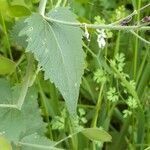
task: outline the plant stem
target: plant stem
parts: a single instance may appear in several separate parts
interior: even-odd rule
[[[55,19],[45,16],[43,16],[45,20],[47,20],[49,22],[54,22],[70,26],[80,27],[84,27],[86,26],[87,28],[100,29],[104,29],[119,30],[128,30],[126,31],[131,30],[150,30],[150,27],[148,26],[140,26],[142,25],[135,26],[137,25],[129,26],[114,25],[108,24],[109,25],[98,24],[100,25],[94,24],[89,24],[85,23],[73,22],[64,21]]]
[[[105,83],[102,83],[99,93],[98,100],[96,106],[96,108],[93,120],[92,121],[92,127],[96,127],[98,117],[101,106],[102,100],[102,93],[104,86]]]
[[[97,55],[86,45],[83,41],[82,45],[84,45],[82,46],[86,48],[88,52],[90,52],[93,57],[97,58]]]
[[[136,82],[137,67],[137,64],[138,60],[137,62],[138,53],[138,49],[139,43],[137,35],[135,39],[135,44],[134,57],[134,62],[133,73],[133,77]],[[139,26],[140,15],[140,11],[137,16],[137,21]],[[139,0],[138,3],[138,8],[142,7],[141,6],[141,0]],[[137,32],[136,34],[138,34],[138,29]]]
[[[30,85],[30,81],[32,76],[33,64],[33,59],[31,54],[30,54],[26,56],[28,57],[28,63],[26,71],[26,74],[22,85],[23,85],[21,90],[17,105],[19,110],[21,110],[23,104],[28,90],[28,88]]]
[[[39,7],[39,14],[43,16],[44,16],[45,12],[45,11],[47,0],[40,0]]]
[[[81,129],[81,131],[77,131],[62,139],[54,144],[54,146],[57,146],[58,145],[64,141],[70,138],[71,138],[82,131]]]
[[[46,3],[45,5],[45,0],[41,0],[39,10],[40,13],[44,18],[46,20],[49,22],[54,22],[66,25],[80,27],[84,27],[86,26],[87,28],[102,29],[120,30],[150,30],[150,27],[148,26],[143,26],[139,25],[135,26],[136,25],[131,26],[127,26],[115,25],[117,24],[125,19],[126,19],[135,15],[139,13],[137,12],[139,12],[146,8],[150,6],[150,3],[139,9],[134,11],[133,13],[122,19],[113,23],[107,25],[103,25],[99,24],[100,25],[92,24],[83,23],[75,22],[68,22],[61,20],[54,19],[46,16],[44,16],[44,10]]]
[[[78,148],[78,140],[77,135],[74,135],[71,139],[72,144],[72,148],[73,150],[77,150]],[[73,132],[77,132],[76,131],[73,121],[73,117],[72,119],[69,115],[69,121],[68,119],[69,123],[69,128],[71,135],[75,133]]]
[[[119,51],[120,42],[120,38],[121,32],[119,30],[117,37],[115,50],[114,55],[114,58]]]

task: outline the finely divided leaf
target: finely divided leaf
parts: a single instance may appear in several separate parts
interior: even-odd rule
[[[77,101],[79,93],[79,89],[84,67],[84,54],[82,48],[82,32],[80,28],[56,23],[54,22],[51,23],[45,20],[41,15],[37,14],[33,14],[33,15],[25,20],[26,27],[20,32],[20,36],[24,35],[28,37],[27,39],[28,45],[26,49],[34,54],[35,57],[45,72],[45,79],[50,79],[56,86],[59,90],[63,96],[66,102],[69,111],[72,115],[76,113]],[[72,22],[76,22],[75,15],[70,12],[67,8],[58,8],[51,11],[47,16],[56,19]]]

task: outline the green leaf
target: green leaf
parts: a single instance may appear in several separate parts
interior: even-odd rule
[[[0,135],[0,150],[12,150],[12,148],[10,142],[4,137]]]
[[[78,99],[80,83],[84,68],[84,53],[82,49],[82,32],[80,28],[56,23],[55,22],[51,23],[47,22],[41,15],[35,13],[30,17],[25,20],[26,26],[20,33],[20,36],[24,35],[28,37],[27,41],[28,41],[27,51],[34,53],[35,57],[45,72],[45,79],[50,79],[56,86],[59,90],[63,96],[66,102],[69,111],[72,115],[76,113],[77,101]],[[72,22],[77,22],[74,14],[70,12],[67,8],[58,8],[51,11],[47,16],[56,19]]]
[[[59,148],[55,148],[55,146],[54,148],[55,142],[51,141],[47,138],[43,136],[39,136],[39,135],[35,133],[35,134],[30,135],[23,138],[19,143],[21,144],[21,148],[23,148],[20,150],[60,150]]]
[[[86,128],[82,131],[80,132],[83,134],[88,138],[92,140],[100,141],[104,142],[108,142],[111,141],[112,138],[111,137],[107,132],[102,129],[98,128]]]
[[[26,7],[22,5],[12,5],[10,6],[9,7],[8,12],[10,16],[14,17],[18,17],[29,16],[31,13],[31,11]]]
[[[25,101],[21,111],[14,108],[4,108],[0,107],[0,121],[1,119],[0,128],[0,133],[2,133],[10,140],[15,142],[19,140],[19,137],[23,137],[30,134],[37,132],[41,134],[43,134],[45,128],[45,124],[43,122],[39,112],[37,103],[36,98],[37,100],[37,94],[36,89],[32,88],[28,91]],[[17,102],[20,90],[20,87],[18,86],[12,89],[8,81],[4,80],[5,79],[0,79],[0,104],[16,104]]]
[[[11,73],[15,70],[16,64],[14,62],[7,58],[0,55],[0,75],[10,74]]]

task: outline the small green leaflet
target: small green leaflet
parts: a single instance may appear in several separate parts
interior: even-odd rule
[[[74,115],[76,112],[77,102],[79,93],[79,89],[84,69],[84,53],[82,49],[82,31],[79,27],[75,27],[61,24],[53,22],[51,23],[46,21],[40,14],[34,13],[24,21],[24,28],[20,31],[19,36],[27,36],[27,40],[28,44],[25,50],[33,53],[35,57],[39,64],[45,72],[45,79],[50,79],[56,86],[59,90],[63,96],[66,102],[67,107],[71,115]],[[64,21],[73,22],[77,22],[73,13],[67,8],[57,8],[50,11],[47,15],[47,17]]]
[[[80,132],[88,138],[92,140],[100,141],[105,142],[110,142],[112,138],[111,135],[110,135],[104,130],[100,128],[84,128],[86,129],[82,129],[84,130]]]

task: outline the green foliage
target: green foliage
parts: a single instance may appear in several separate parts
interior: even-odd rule
[[[116,0],[111,1],[107,0],[95,0],[91,1],[85,0],[50,0],[45,4],[46,0],[0,0],[0,150],[49,150],[70,149],[76,150],[80,149],[101,150],[120,150],[124,149],[135,150],[141,150],[148,149],[150,138],[150,105],[149,101],[150,97],[149,86],[150,68],[148,31],[150,27],[148,22],[149,10],[149,0],[124,0],[120,1]]]

